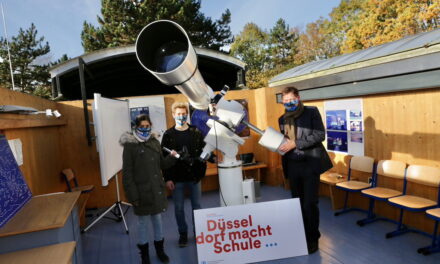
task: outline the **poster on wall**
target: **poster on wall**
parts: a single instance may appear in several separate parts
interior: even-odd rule
[[[324,102],[326,131],[326,142],[327,150],[336,152],[340,152],[352,155],[364,156],[364,135],[363,112],[363,104],[362,99],[349,99],[347,100],[338,100],[326,101]]]
[[[25,181],[7,141],[6,137],[0,133],[0,228],[6,224],[27,202],[31,199],[32,195],[28,186]]]
[[[161,141],[163,134],[167,129],[166,120],[165,105],[163,96],[150,96],[152,97],[137,98],[129,99],[130,116],[132,127],[135,123],[135,118],[140,114],[146,114],[150,117],[152,124],[152,132],[158,135],[159,142]]]

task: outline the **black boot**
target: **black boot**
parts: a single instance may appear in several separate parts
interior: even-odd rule
[[[149,252],[148,247],[149,247],[148,243],[142,245],[138,244],[137,247],[139,248],[141,256],[142,262],[142,264],[150,264],[149,256]]]
[[[168,263],[169,261],[169,257],[165,254],[164,249],[164,239],[163,239],[159,241],[154,241],[154,242],[156,253],[158,257],[162,263]]]
[[[186,247],[188,243],[188,241],[187,232],[182,232],[180,233],[178,244],[179,242],[179,247]]]
[[[317,239],[316,241],[309,242],[307,243],[308,253],[311,254],[315,253],[317,250],[318,252],[319,246]]]

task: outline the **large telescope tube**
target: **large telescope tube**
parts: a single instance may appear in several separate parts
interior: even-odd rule
[[[164,84],[171,86],[175,86],[180,92],[186,96],[191,104],[194,108],[203,110],[208,108],[211,99],[214,95],[213,91],[204,81],[198,69],[197,62],[197,56],[193,47],[184,29],[178,24],[172,21],[166,20],[159,20],[149,24],[143,28],[137,38],[135,47],[137,58],[141,65]]]

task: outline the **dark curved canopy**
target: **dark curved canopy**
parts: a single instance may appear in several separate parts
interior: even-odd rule
[[[50,71],[54,90],[60,92],[65,100],[77,100],[82,98],[81,91],[79,68],[81,58],[85,63],[84,80],[87,98],[92,99],[94,93],[98,93],[107,98],[179,93],[176,88],[165,86],[139,64],[134,51],[134,46],[125,47],[111,48],[88,53],[55,66]],[[240,89],[245,83],[245,64],[239,60],[223,53],[205,49],[195,48],[198,58],[198,67],[205,81],[213,90],[218,91],[222,89],[224,85],[228,85],[232,89]]]

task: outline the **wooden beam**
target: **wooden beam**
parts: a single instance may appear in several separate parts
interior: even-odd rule
[[[15,129],[26,128],[41,127],[62,126],[67,124],[67,121],[64,119],[16,119],[4,118],[0,118],[0,130]]]

